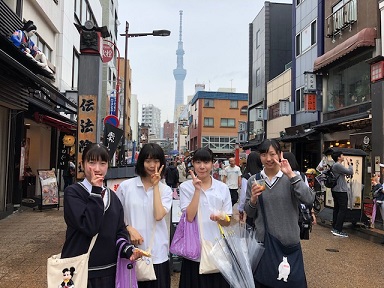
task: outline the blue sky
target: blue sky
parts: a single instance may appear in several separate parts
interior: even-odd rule
[[[256,0],[119,0],[119,19],[121,23],[118,29],[118,33],[124,33],[126,20],[130,23],[129,33],[151,32],[157,29],[166,29],[171,31],[171,35],[167,37],[152,37],[129,38],[128,47],[128,58],[131,62],[132,74],[132,93],[138,95],[139,105],[139,112],[142,104],[152,104],[161,109],[162,121],[173,121],[175,88],[175,82],[172,70],[176,68],[176,51],[178,47],[179,35],[179,10],[183,10],[183,25],[184,69],[188,70],[184,84],[184,93],[185,103],[188,95],[194,95],[194,84],[201,83],[206,84],[206,90],[216,91],[220,88],[236,88],[236,92],[243,93],[248,93],[248,27],[264,5],[264,1]],[[118,43],[120,53],[124,56],[124,38],[119,36]],[[271,2],[292,3],[292,0],[279,0]]]

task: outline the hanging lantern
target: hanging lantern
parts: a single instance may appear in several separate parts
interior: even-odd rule
[[[75,137],[72,135],[64,135],[63,140],[63,142],[64,146],[69,147],[73,146],[75,142]]]

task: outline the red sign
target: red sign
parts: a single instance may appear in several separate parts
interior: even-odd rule
[[[305,94],[305,111],[317,111],[317,95],[315,94]]]
[[[109,115],[104,118],[104,124],[108,123],[109,124],[114,126],[117,127],[119,126],[119,119],[114,115]]]
[[[102,62],[105,63],[106,63],[112,60],[114,56],[114,53],[112,48],[107,44],[103,44],[102,58]]]

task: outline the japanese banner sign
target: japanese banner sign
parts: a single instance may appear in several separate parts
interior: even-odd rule
[[[104,143],[103,143],[107,148],[109,152],[110,159],[112,159],[114,154],[121,139],[123,135],[123,130],[120,129],[110,124],[106,123],[105,124],[104,131],[104,135],[103,140],[104,138]]]
[[[317,109],[317,95],[315,94],[305,94],[305,111],[316,111]]]
[[[81,166],[81,161],[83,152],[86,146],[90,143],[96,143],[96,125],[97,117],[96,113],[97,101],[97,95],[79,95],[78,108],[78,120],[77,118],[78,125],[77,134],[78,132],[77,140],[77,162],[76,166],[77,172],[77,179],[81,179],[84,178],[84,172]]]

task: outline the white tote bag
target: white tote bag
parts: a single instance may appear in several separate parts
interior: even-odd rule
[[[135,267],[137,281],[150,281],[157,280],[152,260],[150,257],[142,257],[141,259],[137,260]],[[151,254],[153,245],[154,243],[154,236],[156,228],[156,221],[154,225],[153,224],[151,239],[148,247],[145,251]]]
[[[77,256],[69,258],[61,259],[61,254],[57,254],[52,256],[48,258],[47,263],[47,280],[48,288],[55,288],[59,287],[64,280],[64,271],[67,275],[70,270],[74,268],[73,278],[69,279],[66,275],[66,281],[71,280],[74,287],[85,288],[87,287],[88,277],[88,262],[90,253],[95,243],[97,238],[98,234],[93,237],[91,242],[87,253]]]
[[[198,209],[198,216],[197,214],[198,220],[201,243],[201,254],[199,268],[199,274],[209,274],[218,273],[220,272],[216,266],[210,255],[210,253],[213,248],[214,244],[208,240],[205,240],[203,236],[203,227],[201,222],[201,218],[200,207]]]

